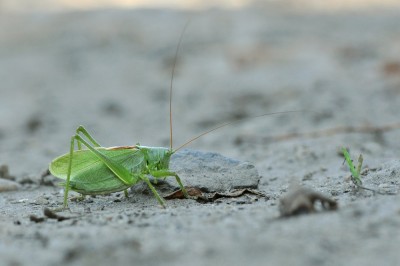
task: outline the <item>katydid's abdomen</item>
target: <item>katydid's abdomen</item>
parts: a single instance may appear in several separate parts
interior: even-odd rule
[[[133,177],[132,181],[127,184],[122,181],[108,168],[106,164],[99,159],[94,153],[89,150],[78,150],[73,152],[72,161],[72,165],[70,181],[70,189],[85,195],[98,195],[121,191],[127,189],[138,182],[138,176],[136,179],[134,174],[131,176]],[[146,163],[143,152],[134,146],[129,147],[101,148],[95,148],[100,152],[118,164],[126,168],[132,173],[142,173],[146,167]],[[68,153],[57,158],[52,161],[49,168],[51,174],[61,179],[67,180],[68,165],[70,158],[70,154]]]

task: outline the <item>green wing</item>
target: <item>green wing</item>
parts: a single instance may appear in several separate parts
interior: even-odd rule
[[[94,153],[89,150],[78,150],[73,153],[71,174],[70,181],[70,185],[71,189],[83,194],[105,194],[117,191],[121,191],[128,188],[137,182],[137,178],[133,179],[132,184],[124,184]],[[110,149],[104,148],[95,148],[100,152],[114,162],[124,167],[132,173],[141,173],[145,166],[145,162],[143,154],[138,148],[114,148]],[[52,161],[49,167],[51,174],[66,181],[67,177],[68,166],[70,157],[68,153],[57,158]]]

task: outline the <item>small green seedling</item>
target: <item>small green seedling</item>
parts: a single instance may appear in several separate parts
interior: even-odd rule
[[[381,192],[377,190],[363,186],[362,184],[361,175],[361,170],[363,162],[363,157],[361,154],[359,155],[357,169],[353,164],[353,162],[346,148],[343,147],[342,150],[343,154],[348,165],[350,169],[352,182],[359,188],[366,190],[373,191],[371,192],[383,195],[394,195],[398,193],[392,192]]]
[[[362,185],[362,181],[360,176],[363,160],[363,158],[361,154],[359,155],[357,169],[354,165],[349,153],[348,153],[347,149],[343,147],[342,150],[344,157],[350,169],[351,174],[353,182],[355,185],[360,186]]]
[[[172,143],[172,87],[176,60],[183,34],[185,30],[186,25],[181,34],[176,50],[172,72],[170,87],[169,112],[170,118],[170,148],[158,147],[149,147],[140,145],[112,147],[106,148],[101,146],[88,132],[82,125],[78,127],[75,135],[71,137],[69,153],[63,155],[53,160],[50,164],[49,169],[51,174],[66,181],[61,184],[65,186],[64,195],[63,208],[68,208],[68,194],[70,189],[84,195],[99,195],[122,191],[127,195],[127,189],[139,182],[145,182],[149,187],[161,206],[165,206],[164,200],[160,196],[150,181],[148,176],[152,176],[156,180],[174,176],[185,197],[189,196],[177,173],[170,171],[169,166],[171,156],[178,150],[189,144],[195,140],[213,131],[231,124],[244,120],[240,119],[222,124],[195,137],[186,142],[174,150]],[[255,116],[251,118],[287,113],[304,112],[308,110],[276,112]],[[77,150],[75,150],[75,142],[77,145]],[[87,148],[82,149],[82,145]]]

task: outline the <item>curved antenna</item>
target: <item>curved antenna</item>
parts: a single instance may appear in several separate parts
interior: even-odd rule
[[[172,115],[172,92],[174,76],[177,60],[177,58],[182,40],[187,27],[190,21],[187,21],[180,35],[178,44],[176,48],[173,64],[172,73],[171,72],[170,91],[169,105],[170,123],[170,149],[172,152],[173,140],[173,134]]]
[[[230,125],[238,123],[248,119],[260,118],[261,117],[274,115],[283,114],[293,113],[306,112],[310,112],[317,113],[317,112],[310,110],[293,110],[291,111],[284,111],[268,113],[260,115],[243,118],[223,123],[211,129],[206,131],[195,137],[189,140],[180,146],[176,149],[173,151],[175,152],[190,144],[191,143],[205,135],[224,127]]]

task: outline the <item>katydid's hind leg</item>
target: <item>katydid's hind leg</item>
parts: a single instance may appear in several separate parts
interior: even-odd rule
[[[83,134],[89,141],[95,147],[101,147],[101,146],[88,132],[81,124],[76,130],[76,134],[78,135]],[[78,150],[80,150],[82,149],[81,142],[78,140],[77,142]]]
[[[148,186],[151,190],[156,198],[163,208],[165,208],[165,203],[164,201],[160,196],[154,187],[151,183],[149,179],[146,175],[141,175],[140,178],[144,181],[145,181]]]
[[[95,148],[100,146],[90,135],[82,126],[77,129],[77,134],[71,137],[70,149],[68,167],[67,174],[67,178],[65,186],[64,203],[64,208],[67,208],[67,200],[68,194],[70,187],[70,181],[74,151],[75,141],[78,143],[78,149],[82,144],[85,146],[105,164],[124,184],[131,185],[134,183],[133,177],[128,169],[127,169],[115,162]],[[87,141],[78,134],[81,133],[87,137],[92,144]]]
[[[67,199],[68,201],[68,195],[70,187],[70,179],[72,168],[72,163],[74,151],[75,143],[76,140],[79,151],[81,148],[81,142],[84,142],[80,136],[79,137],[79,133],[81,133],[87,137],[93,144],[94,145],[100,146],[90,135],[84,128],[83,126],[79,126],[77,130],[76,131],[76,135],[72,136],[71,139],[70,144],[69,159],[67,173],[67,178],[65,186],[64,195],[63,207],[64,209],[68,208],[68,204]]]
[[[126,188],[124,191],[124,195],[127,199],[128,197],[128,192]]]
[[[68,202],[67,202],[70,185],[70,180],[72,165],[72,159],[73,157],[75,140],[76,136],[72,136],[74,137],[71,137],[70,146],[69,159],[67,171],[67,177],[65,185],[64,196],[63,207],[64,209],[68,208]]]
[[[186,190],[181,181],[180,177],[174,172],[169,171],[165,170],[158,170],[154,171],[150,171],[150,173],[153,177],[157,178],[162,177],[166,177],[171,176],[175,177],[176,180],[178,184],[181,189],[182,192],[186,198],[189,198],[189,196]]]

